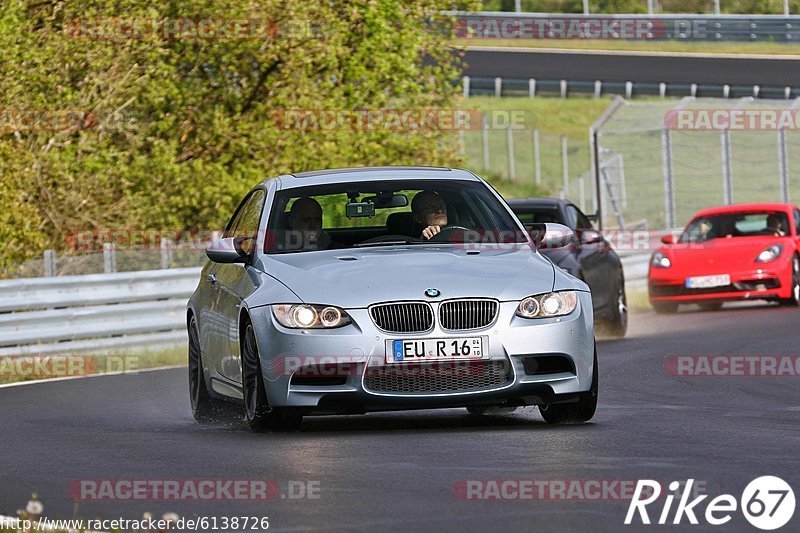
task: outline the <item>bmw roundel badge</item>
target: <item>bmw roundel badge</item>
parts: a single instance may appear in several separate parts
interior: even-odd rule
[[[433,288],[429,288],[425,290],[425,294],[427,297],[434,298],[440,296],[441,292],[437,289]]]

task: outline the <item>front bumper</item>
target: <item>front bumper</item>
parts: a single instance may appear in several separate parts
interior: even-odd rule
[[[578,307],[570,315],[552,319],[527,320],[515,316],[517,304],[512,302],[501,303],[496,321],[489,327],[457,333],[442,330],[437,322],[432,330],[423,334],[388,334],[377,329],[366,309],[346,309],[354,321],[351,325],[331,330],[305,330],[287,329],[276,322],[268,305],[252,310],[268,399],[272,406],[295,409],[306,414],[360,413],[370,411],[487,405],[531,405],[575,400],[590,389],[594,360],[593,318],[590,292],[578,292]],[[487,349],[481,362],[449,361],[442,363],[386,364],[386,340],[448,339],[485,336]],[[425,390],[399,391],[377,390],[367,385],[375,372],[397,373],[412,369],[424,380],[431,376],[439,380],[443,372],[450,372],[450,387],[464,376],[473,376],[478,365],[505,369],[507,380],[460,390]],[[431,302],[437,312],[437,302]]]
[[[677,277],[666,269],[650,269],[648,284],[649,298],[651,302],[696,303],[715,301],[729,301],[761,299],[772,300],[790,297],[791,287],[791,270],[781,261],[764,267],[748,269],[730,273],[731,284],[720,287],[697,289],[686,288],[686,278],[696,274]]]

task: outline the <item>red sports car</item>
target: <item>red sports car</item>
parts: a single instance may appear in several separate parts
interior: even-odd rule
[[[672,234],[662,238],[663,246],[653,254],[649,270],[649,299],[655,310],[662,313],[676,312],[679,304],[695,303],[707,310],[719,309],[724,301],[757,299],[776,300],[787,305],[800,306],[800,210],[796,205],[781,203],[761,203],[732,205],[702,210],[695,215],[676,242]]]

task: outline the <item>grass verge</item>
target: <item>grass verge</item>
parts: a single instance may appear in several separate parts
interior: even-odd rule
[[[183,345],[159,350],[129,350],[95,355],[91,354],[27,355],[0,358],[0,384],[43,380],[66,377],[103,374],[112,372],[141,370],[186,364],[186,349]]]
[[[478,108],[490,117],[496,112],[504,112],[508,116],[523,117],[518,123],[521,127],[510,132],[514,151],[509,151],[509,133],[504,127],[486,129],[486,151],[484,147],[484,132],[480,130],[465,131],[463,135],[463,150],[466,166],[486,176],[504,197],[511,198],[544,195],[555,195],[563,185],[562,135],[567,138],[568,172],[571,179],[590,171],[590,156],[588,136],[589,128],[610,104],[611,98],[595,98],[573,97],[568,99],[512,97],[499,98],[479,95],[462,101],[462,108]],[[541,183],[536,183],[536,161],[534,147],[534,130],[538,130],[540,153]],[[514,165],[516,179],[511,178],[511,160]],[[578,191],[568,191],[577,201]],[[587,189],[592,185],[586,182]]]

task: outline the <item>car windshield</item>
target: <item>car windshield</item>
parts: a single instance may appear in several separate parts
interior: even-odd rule
[[[709,241],[713,239],[756,236],[785,236],[789,234],[788,216],[782,212],[765,212],[751,213],[730,213],[696,218],[688,225],[679,242],[689,243]]]
[[[495,195],[482,182],[454,180],[392,180],[310,186],[279,191],[275,196],[268,224],[265,253],[290,253],[377,246],[395,246],[425,243],[447,244],[492,242],[513,243],[528,243],[527,237]],[[428,240],[423,234],[424,229],[433,226],[438,227],[438,233]]]

